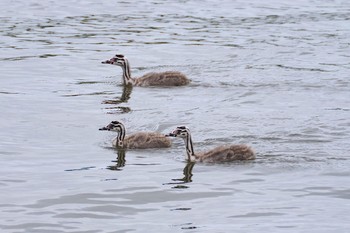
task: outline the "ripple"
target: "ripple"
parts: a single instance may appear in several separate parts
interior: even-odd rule
[[[28,59],[37,58],[49,58],[59,56],[68,56],[64,54],[40,54],[42,55],[30,56],[24,56],[14,57],[4,58],[0,59],[1,62],[1,60],[4,61],[20,61]]]
[[[110,92],[108,91],[102,91],[100,92],[83,93],[71,94],[60,95],[63,97],[74,97],[87,96],[102,95],[110,94]]]
[[[255,212],[250,212],[252,213],[248,213],[243,215],[238,215],[230,216],[230,218],[250,218],[261,217],[276,216],[280,216],[287,215],[283,213],[271,212],[259,212],[261,213]]]
[[[0,94],[11,95],[12,95],[25,94],[23,93],[13,92],[1,91],[0,90]]]
[[[93,169],[97,168],[93,166],[88,166],[90,167],[86,167],[71,169],[67,169],[64,171],[70,171],[68,172],[77,171],[84,171],[92,169]]]
[[[283,65],[278,64],[277,66],[276,64],[277,67],[287,69],[299,71],[305,71],[316,72],[314,71],[319,72],[330,72],[332,71],[316,68],[311,68],[299,67],[295,67]]]
[[[348,108],[341,108],[337,107],[339,108],[328,108],[324,110],[338,111],[350,111],[350,109]]]
[[[324,196],[336,198],[345,199],[350,199],[350,189],[340,189],[334,190],[334,188],[332,187],[310,187],[300,190],[291,190],[294,191],[301,192],[305,194],[297,194],[294,196],[298,197],[315,196]]]

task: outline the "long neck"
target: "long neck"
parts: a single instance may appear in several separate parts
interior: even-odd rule
[[[196,157],[194,153],[192,140],[191,135],[189,132],[186,138],[184,138],[184,139],[186,147],[187,157],[188,155],[188,161],[194,162],[196,158]]]
[[[123,77],[124,85],[131,85],[129,84],[133,85],[135,83],[134,79],[131,78],[131,74],[130,67],[128,60],[125,59],[124,64],[122,67],[123,71]]]
[[[125,131],[125,127],[122,125],[120,125],[118,126],[119,130],[118,134],[116,138],[116,142],[117,146],[122,148],[124,145]]]

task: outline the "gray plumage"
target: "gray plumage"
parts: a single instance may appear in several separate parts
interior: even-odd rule
[[[165,135],[155,132],[140,132],[132,134],[128,136],[125,136],[126,131],[124,125],[120,122],[116,121],[112,121],[111,123],[106,126],[99,129],[100,130],[105,130],[118,132],[118,136],[113,139],[112,144],[113,146],[118,148],[135,149],[161,148],[166,148],[171,147],[171,141]]]
[[[206,152],[194,153],[192,140],[190,132],[188,128],[184,126],[181,126],[176,128],[173,132],[167,135],[166,136],[183,138],[186,146],[186,150],[189,161],[195,161],[212,163],[221,162],[228,162],[240,160],[252,160],[256,158],[253,150],[248,146],[243,144],[235,145],[226,145],[215,148]]]
[[[127,58],[124,55],[118,54],[112,58],[101,63],[106,64],[116,65],[122,67],[123,73],[123,79],[124,85],[143,86],[181,86],[189,84],[190,80],[183,74],[181,72],[175,71],[158,72],[158,73],[154,72],[148,73],[138,78],[131,78],[131,71],[129,63]]]

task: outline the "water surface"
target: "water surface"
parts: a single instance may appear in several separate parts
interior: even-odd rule
[[[0,19],[1,24],[0,147],[0,198],[0,232],[146,232],[235,232],[348,232],[350,204],[349,173],[350,103],[349,73],[350,3],[341,0],[309,1],[220,1],[165,1],[113,2],[73,1],[45,2],[4,0],[0,4],[3,10]],[[222,164],[189,164],[185,162],[183,142],[175,139],[171,149],[117,151],[110,146],[114,133],[97,131],[112,120],[120,120],[125,124],[129,133],[146,130],[167,133],[179,125],[186,125],[191,129],[196,151],[202,151],[225,143],[247,143],[257,151],[256,161]],[[152,71],[179,70],[193,79],[189,86],[172,88],[142,88],[124,89],[121,85],[121,68],[99,64],[117,53],[125,54],[129,58],[134,77]]]

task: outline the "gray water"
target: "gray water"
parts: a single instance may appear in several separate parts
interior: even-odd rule
[[[350,226],[349,150],[350,126],[350,2],[342,0],[307,1],[254,0],[246,1],[160,1],[65,1],[3,0],[0,4],[1,13],[0,98],[0,226],[1,232],[234,232],[349,232]],[[129,133],[140,131],[171,132],[177,125],[187,125],[192,131],[196,152],[227,143],[243,143],[251,145],[257,153],[256,161],[222,164],[189,164],[185,161],[183,141],[175,139],[171,149],[131,150],[122,155],[110,146],[115,133],[97,131],[112,120],[123,121]],[[189,76],[193,82],[188,86],[172,88],[148,88],[136,87],[131,90],[122,90],[120,67],[100,64],[117,53],[121,53],[129,57],[134,77],[153,71],[178,70]]]

